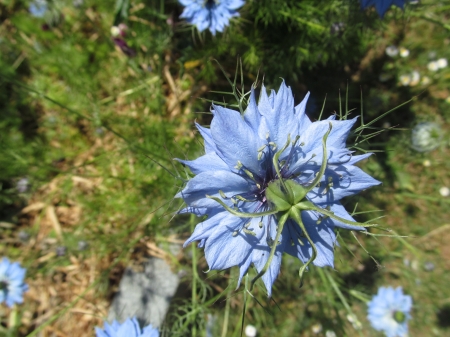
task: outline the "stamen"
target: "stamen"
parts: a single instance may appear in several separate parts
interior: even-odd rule
[[[257,150],[258,152],[262,152],[266,147],[268,145],[264,145],[262,146]]]
[[[220,196],[224,199],[228,199],[228,198],[222,190],[219,190],[219,192]]]
[[[252,200],[249,200],[245,198],[240,195],[233,196],[235,197],[235,198],[241,201],[246,202],[252,202]],[[255,197],[257,197],[256,194]]]
[[[245,169],[243,170],[247,175],[248,176],[253,180],[254,180],[254,176],[253,175],[249,170]]]
[[[252,231],[245,228],[243,230],[244,233],[254,236],[256,236],[256,233]]]

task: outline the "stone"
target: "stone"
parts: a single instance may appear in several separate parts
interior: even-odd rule
[[[136,317],[142,327],[152,323],[153,327],[160,328],[164,321],[166,315],[169,308],[170,302],[178,287],[179,283],[179,276],[171,270],[170,265],[162,259],[152,257],[145,263],[143,272],[137,272],[129,268],[126,269],[120,283],[118,292],[115,296],[108,315],[108,321],[116,320],[122,322],[128,318]]]

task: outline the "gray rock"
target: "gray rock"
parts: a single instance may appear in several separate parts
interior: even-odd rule
[[[150,258],[144,267],[144,272],[136,272],[129,268],[126,269],[119,286],[119,290],[114,299],[111,306],[108,317],[108,321],[116,320],[122,322],[128,318],[136,317],[141,326],[152,324],[155,328],[160,328],[163,322],[169,308],[170,302],[176,291],[179,283],[179,278],[177,274],[172,272],[171,268],[164,260],[157,258]]]

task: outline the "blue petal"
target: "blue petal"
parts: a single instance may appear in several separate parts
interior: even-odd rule
[[[313,263],[315,265],[321,267],[329,266],[334,267],[334,246],[336,242],[336,237],[332,226],[328,226],[323,223],[319,225],[316,224],[318,217],[314,212],[304,211],[301,214],[303,223],[311,239],[315,245],[317,250],[317,256]],[[291,255],[298,258],[305,263],[311,258],[313,251],[311,246],[298,225],[293,221],[289,221],[286,230],[288,231],[286,237],[289,237],[289,242],[286,243],[286,252]],[[299,238],[302,243],[300,245]]]
[[[95,327],[95,329],[96,337],[112,337],[112,336],[108,334],[104,331],[101,329],[97,327]]]
[[[342,165],[337,167],[334,171],[326,171],[321,186],[315,188],[307,194],[308,199],[316,204],[326,204],[335,202],[347,196],[354,195],[370,187],[378,185],[381,183],[357,167],[352,165]],[[329,179],[331,179],[333,184],[332,187],[328,187]]]
[[[349,165],[353,165],[371,156],[374,153],[366,153],[362,155],[351,156],[353,157],[350,160],[347,164]]]
[[[224,211],[210,217],[206,220],[196,225],[194,231],[184,244],[183,247],[185,247],[194,241],[198,241],[203,239],[207,239],[217,227],[221,221],[232,216],[231,214],[226,211]]]
[[[299,136],[301,134],[312,124],[310,120],[307,116],[305,112],[306,107],[308,99],[310,95],[309,91],[305,96],[301,103],[295,107],[295,116],[297,121],[298,127],[298,132]]]
[[[211,133],[210,129],[202,127],[202,126],[196,123],[196,126],[204,140],[204,144],[205,150],[206,153],[213,152],[217,152],[217,148],[211,135]]]
[[[300,143],[304,143],[302,149],[305,153],[309,152],[318,146],[321,146],[323,137],[329,128],[329,124],[332,123],[332,129],[327,139],[327,146],[331,146],[335,148],[344,148],[346,145],[346,141],[350,131],[352,127],[356,122],[357,118],[353,118],[355,119],[340,121],[321,121],[313,123],[310,126],[300,138]]]
[[[232,170],[236,170],[235,167],[239,160],[243,166],[252,172],[258,174],[260,173],[260,165],[258,161],[258,150],[264,143],[244,120],[240,114],[236,111],[228,109],[218,106],[214,106],[214,117],[211,123],[211,133],[218,149],[217,153]]]
[[[233,236],[233,232],[239,228],[242,224],[242,220],[236,217],[233,220],[225,219],[224,223],[219,225],[219,226],[206,241],[205,246],[205,257],[211,270],[221,270],[229,268],[233,266],[240,266],[244,264],[252,250],[254,243],[249,240],[246,235],[242,234],[240,231],[238,235]]]
[[[176,160],[180,162],[189,167],[191,171],[195,174],[199,174],[203,172],[212,171],[219,171],[223,170],[225,171],[229,171],[228,167],[222,159],[214,152],[210,152],[192,161],[183,160],[176,158]]]
[[[151,324],[146,327],[144,327],[142,335],[139,337],[159,337],[159,333],[158,329],[154,328]]]
[[[264,115],[264,116],[269,126],[270,140],[276,143],[280,149],[286,142],[288,134],[290,135],[292,139],[298,134],[298,125],[294,117],[294,101],[291,89],[282,82],[277,94],[276,94],[273,108],[271,112]]]
[[[245,179],[238,175],[227,171],[216,171],[212,172],[204,172],[199,174],[193,178],[187,183],[185,188],[175,196],[178,198],[182,197],[188,206],[201,208],[204,207],[214,207],[218,205],[218,203],[212,199],[206,198],[206,195],[216,196],[220,196],[219,190],[223,191],[229,198],[237,194],[244,193],[251,190],[250,185]]]
[[[258,235],[259,241],[255,246],[252,253],[252,260],[258,272],[261,272],[265,265],[269,257],[271,248],[268,244],[268,234],[273,241],[276,236],[277,227],[275,218],[272,216],[266,216],[263,220],[263,230],[267,231]],[[282,233],[280,237],[280,242],[277,246],[274,256],[265,274],[261,278],[265,284],[268,295],[268,297],[271,297],[272,291],[272,286],[276,279],[280,271],[282,255],[285,249],[286,243]]]
[[[275,253],[266,273],[261,277],[265,285],[267,292],[268,297],[271,297],[273,284],[278,276],[280,271],[282,255],[286,244],[282,241],[277,247]],[[265,243],[260,244],[257,248],[253,250],[252,255],[252,261],[259,273],[264,267],[269,257],[271,248]]]
[[[257,102],[256,104],[255,94],[253,86],[252,86],[251,90],[249,103],[246,110],[244,114],[244,119],[245,121],[251,128],[255,133],[255,135],[258,131],[261,120],[261,115],[258,109]]]
[[[262,85],[260,95],[258,103],[258,109],[262,116],[270,114],[273,108],[273,97],[274,93],[272,89],[271,100],[267,94],[266,88],[265,87],[263,83]]]
[[[190,213],[195,215],[198,217],[205,216],[203,215],[209,214],[210,210],[207,208],[188,207],[186,207],[177,212],[179,213],[177,214],[183,214]]]

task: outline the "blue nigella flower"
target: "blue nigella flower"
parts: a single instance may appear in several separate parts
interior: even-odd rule
[[[364,9],[371,6],[375,6],[376,9],[380,17],[383,17],[387,10],[393,5],[395,5],[399,7],[399,8],[403,8],[404,5],[407,0],[361,0],[361,8]]]
[[[42,18],[47,10],[47,1],[43,0],[35,0],[30,4],[29,8],[29,12],[30,12],[32,16]]]
[[[377,293],[368,304],[368,318],[373,328],[378,331],[383,331],[387,337],[402,337],[407,335],[408,329],[407,321],[411,319],[410,311],[412,307],[412,296],[404,295],[401,286],[395,289],[391,287],[380,287]]]
[[[106,322],[104,324],[104,330],[96,327],[95,329],[96,333],[96,337],[159,337],[159,331],[155,328],[150,325],[141,329],[138,322],[136,318],[128,319],[121,324],[114,320],[111,325]]]
[[[213,118],[209,129],[196,125],[204,140],[206,154],[192,161],[178,160],[189,167],[196,176],[189,180],[183,190],[175,196],[184,199],[187,205],[180,213],[191,213],[201,216],[207,215],[207,219],[198,224],[185,246],[194,241],[199,241],[199,247],[204,247],[207,262],[211,270],[221,270],[236,266],[240,268],[238,285],[252,263],[259,273],[252,283],[261,276],[270,297],[272,285],[279,273],[283,251],[305,262],[300,271],[300,277],[311,262],[320,267],[333,266],[336,238],[334,227],[363,231],[366,224],[356,223],[341,204],[339,200],[380,183],[356,167],[355,163],[367,158],[370,154],[352,156],[352,151],[346,148],[346,139],[357,118],[337,121],[333,115],[326,120],[311,122],[304,112],[309,93],[299,105],[295,106],[291,89],[282,83],[277,94],[273,90],[269,97],[263,85],[258,104],[252,88],[247,109],[243,114],[217,105],[212,106]]]
[[[10,308],[16,303],[23,303],[23,293],[28,290],[28,285],[24,283],[26,269],[20,267],[19,263],[16,262],[12,263],[6,258],[3,258],[0,264],[0,303],[5,302]]]
[[[243,0],[178,0],[185,7],[180,17],[186,19],[191,24],[196,25],[198,30],[201,32],[208,28],[214,36],[217,31],[222,32],[229,23],[229,20],[233,17],[239,16],[237,10],[244,5],[245,1]]]

